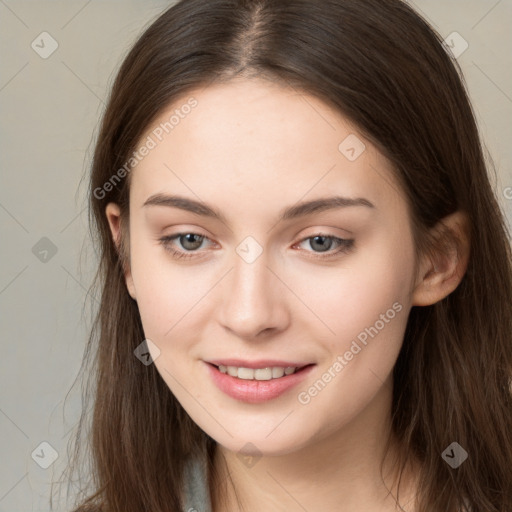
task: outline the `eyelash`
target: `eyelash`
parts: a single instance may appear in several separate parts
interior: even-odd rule
[[[339,244],[339,247],[333,252],[329,252],[328,254],[316,253],[319,256],[307,256],[311,258],[323,260],[331,259],[341,254],[350,252],[354,246],[354,239],[344,239],[323,233],[318,233],[301,240],[293,245],[298,245],[305,241],[312,239],[319,236],[332,240]],[[191,234],[203,238],[203,240],[208,240],[208,238],[198,233],[190,232],[183,232],[173,235],[165,236],[159,239],[159,242],[163,245],[164,249],[170,253],[174,259],[188,259],[197,257],[197,251],[189,251],[187,252],[174,249],[170,244],[173,240],[178,239],[182,236]]]

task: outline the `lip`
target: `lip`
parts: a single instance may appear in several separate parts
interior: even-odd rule
[[[210,360],[205,362],[212,364],[216,366],[222,365],[227,366],[231,366],[249,368],[254,369],[272,367],[289,367],[302,368],[312,363],[293,362],[281,360],[264,360],[246,361],[239,359],[223,359],[221,360]]]
[[[257,381],[259,380],[245,380],[222,373],[213,363],[205,362],[207,369],[214,384],[222,391],[229,396],[237,400],[248,403],[262,403],[274,399],[288,391],[306,378],[316,365],[312,364],[304,366],[291,375],[286,375],[277,379]],[[271,365],[255,367],[260,368],[271,366],[285,366],[274,361]],[[239,366],[237,364],[228,366]]]

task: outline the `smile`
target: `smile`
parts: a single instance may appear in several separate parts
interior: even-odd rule
[[[316,365],[312,364],[301,367],[273,367],[250,369],[252,368],[219,365],[219,366],[209,363],[205,363],[209,376],[218,389],[232,398],[247,403],[260,403],[271,400],[283,395],[304,380],[310,373]]]

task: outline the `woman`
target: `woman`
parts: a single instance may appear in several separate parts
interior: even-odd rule
[[[183,0],[163,13],[141,36],[120,67],[102,122],[91,171],[90,204],[101,256],[97,279],[103,293],[87,356],[95,354],[92,451],[94,491],[76,511],[282,510],[391,511],[423,512],[504,511],[512,509],[511,377],[512,373],[512,260],[504,219],[489,182],[476,124],[458,67],[446,51],[440,37],[406,4],[398,0],[212,0]]]

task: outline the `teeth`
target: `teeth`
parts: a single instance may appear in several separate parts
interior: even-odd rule
[[[272,368],[272,378],[277,378],[282,377],[285,373],[285,369],[282,367],[276,367]]]
[[[250,368],[219,365],[218,370],[223,373],[226,373],[231,376],[246,380],[269,380],[279,378],[285,375],[293,374],[298,369],[295,367],[271,367],[256,369],[252,369]]]

